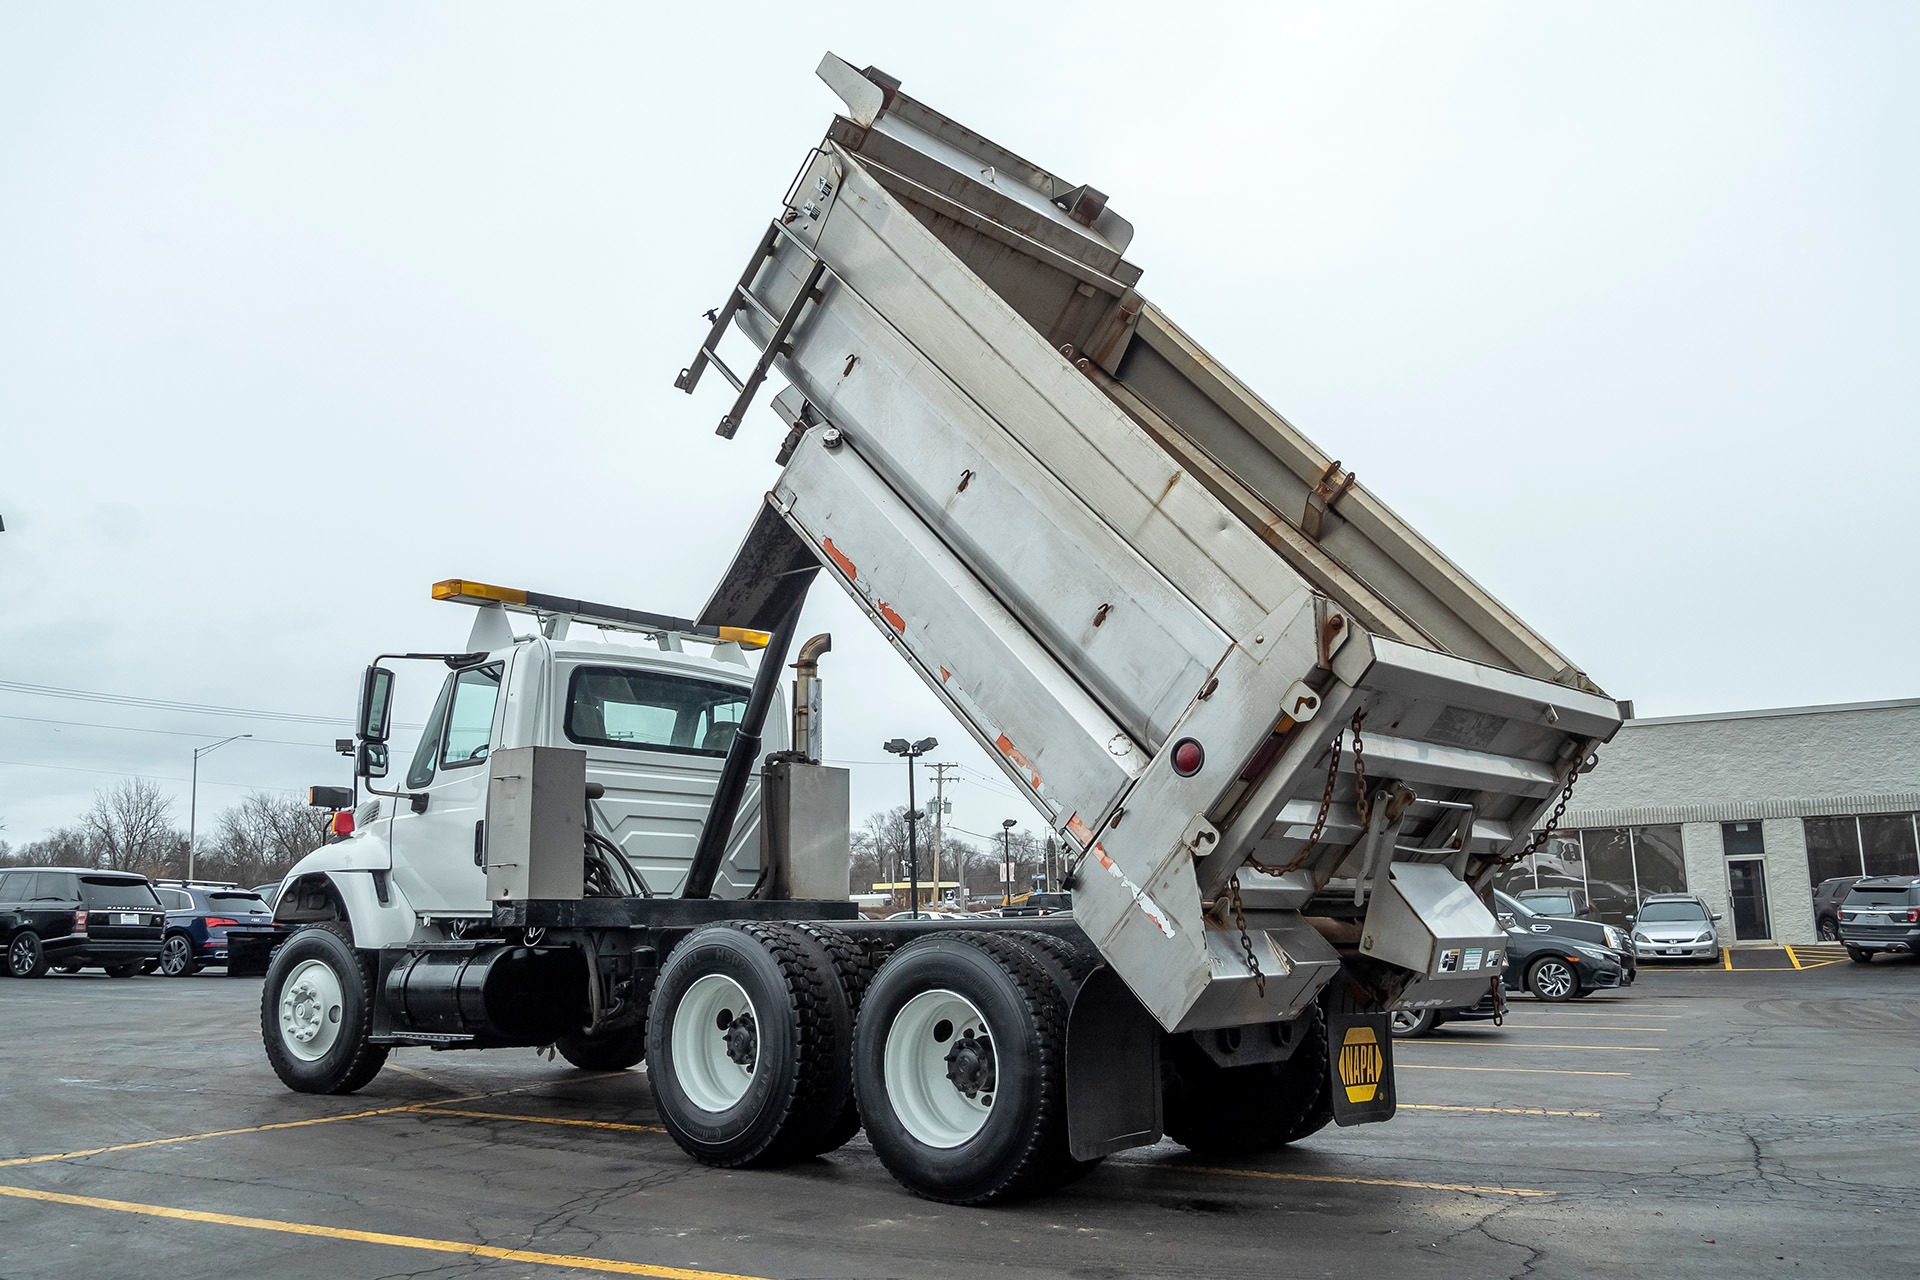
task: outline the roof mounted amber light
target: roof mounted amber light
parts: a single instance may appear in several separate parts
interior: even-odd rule
[[[461,579],[449,579],[432,584],[432,599],[477,605],[501,605],[513,611],[541,615],[563,615],[585,624],[651,635],[673,633],[685,638],[718,643],[733,643],[749,649],[765,649],[772,639],[768,632],[739,627],[702,624],[692,620]]]

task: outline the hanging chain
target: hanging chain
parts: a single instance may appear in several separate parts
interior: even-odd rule
[[[1356,712],[1351,723],[1353,739],[1353,765],[1355,777],[1355,808],[1360,828],[1364,832],[1370,824],[1370,800],[1368,794],[1368,784],[1363,755],[1362,728],[1366,714],[1364,709]]]
[[[1583,765],[1594,759],[1589,754],[1586,758],[1579,758],[1570,766],[1556,804],[1543,826],[1532,834],[1526,845],[1518,853],[1501,859],[1497,865],[1504,867],[1515,864],[1533,855],[1550,839],[1564,815]]]
[[[1503,1026],[1507,1010],[1505,997],[1504,980],[1498,976],[1490,980],[1493,1005],[1493,1022],[1496,1027]]]
[[[1277,877],[1285,875],[1301,866],[1317,846],[1323,835],[1333,800],[1340,764],[1344,750],[1344,730],[1337,734],[1332,743],[1324,787],[1316,819],[1305,845],[1290,863],[1280,868],[1263,863],[1250,855],[1246,861],[1247,865],[1264,874]]]
[[[1239,879],[1237,874],[1229,880],[1230,901],[1247,969],[1255,981],[1258,997],[1264,1001],[1265,989],[1265,977],[1253,947],[1247,926]]]

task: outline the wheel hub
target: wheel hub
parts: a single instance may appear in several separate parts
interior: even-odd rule
[[[992,1093],[996,1084],[997,1069],[991,1043],[984,1035],[978,1037],[970,1028],[950,1046],[945,1058],[947,1078],[960,1093],[969,1098]]]
[[[290,1004],[287,1022],[289,1033],[303,1043],[311,1042],[318,1033],[322,1022],[320,995],[309,982],[302,981],[289,991]]]
[[[721,1016],[724,1020],[723,1031],[728,1059],[736,1065],[746,1068],[753,1067],[757,1054],[757,1028],[752,1014],[748,1012],[734,1016],[724,1010]]]

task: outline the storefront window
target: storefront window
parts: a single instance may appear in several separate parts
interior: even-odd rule
[[[1634,834],[1637,891],[1640,899],[1654,894],[1686,892],[1687,884],[1680,828],[1676,825],[1638,827]]]
[[[1916,845],[1913,815],[1873,815],[1858,818],[1866,875],[1902,875],[1920,873],[1920,858],[1916,858]]]
[[[1855,817],[1811,817],[1803,820],[1811,883],[1816,886],[1828,878],[1862,875],[1858,829]]]
[[[1583,894],[1591,915],[1618,926],[1637,913],[1639,905],[1649,894],[1685,892],[1687,885],[1679,826],[1673,825],[1638,827],[1590,828],[1566,837],[1556,837],[1534,858],[1526,859],[1497,877],[1494,885],[1510,895],[1526,889],[1577,889]]]
[[[1807,847],[1811,883],[1816,886],[1827,879],[1846,876],[1920,874],[1920,855],[1916,848],[1915,814],[1853,816],[1809,817],[1803,820]]]

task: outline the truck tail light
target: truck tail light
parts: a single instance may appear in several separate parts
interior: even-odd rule
[[[73,933],[86,933],[88,929],[88,912],[84,910],[75,911]]]
[[[1197,740],[1185,737],[1174,745],[1171,762],[1173,770],[1178,776],[1189,777],[1197,773],[1204,764],[1204,750]]]
[[[238,927],[239,922],[233,919],[220,917],[206,917],[205,924],[210,928]]]
[[[343,810],[333,814],[330,823],[330,828],[333,834],[338,837],[350,836],[354,830],[354,816],[352,810]]]

